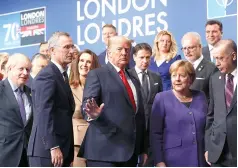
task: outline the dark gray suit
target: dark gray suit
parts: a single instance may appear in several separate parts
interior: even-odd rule
[[[25,125],[24,124],[21,115],[19,106],[8,79],[6,79],[0,83],[0,167],[18,167],[20,163],[20,165],[25,167],[28,166],[26,153],[22,151],[26,151],[28,143],[28,138],[29,140],[32,124],[32,111],[30,116]],[[26,86],[24,86],[24,92],[28,98],[30,105],[31,103],[30,89]]]
[[[151,111],[153,102],[154,102],[155,95],[160,92],[163,91],[162,81],[159,75],[149,70],[147,70],[147,73],[149,77],[149,82],[150,88],[149,95],[146,101],[145,97],[144,99],[144,94],[143,90],[141,90],[141,91],[143,98],[143,102],[145,110],[146,127],[147,131],[147,143],[149,147],[149,124]],[[151,151],[152,150],[148,149],[148,155],[149,157],[145,166],[153,167],[154,165],[153,160],[151,155],[152,155]],[[140,82],[138,75],[135,69],[136,68],[131,68],[133,69],[128,70],[130,74]],[[142,87],[140,88],[142,89]]]
[[[219,158],[227,151],[229,151],[232,157],[232,162],[228,163],[228,166],[237,166],[237,87],[236,87],[231,105],[228,110],[226,106],[225,95],[225,76],[218,71],[211,77],[210,84],[210,102],[207,117],[206,123],[205,142],[205,148],[208,153],[208,158],[209,162],[213,163],[220,162]]]
[[[203,59],[198,66],[195,71],[196,73],[196,78],[194,82],[193,83],[190,88],[194,90],[196,90],[203,91],[205,94],[208,100],[209,100],[209,81],[210,77],[214,72],[216,69],[216,67],[212,62],[208,61],[204,58]]]
[[[210,52],[209,48],[210,47],[206,46],[202,48],[202,53],[205,59],[209,61],[211,61]]]

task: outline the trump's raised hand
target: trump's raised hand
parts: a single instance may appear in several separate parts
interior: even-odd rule
[[[87,115],[88,117],[92,119],[96,119],[101,113],[102,110],[104,106],[104,103],[102,103],[99,107],[97,104],[94,98],[90,98],[92,99],[87,99],[85,106],[84,111]]]

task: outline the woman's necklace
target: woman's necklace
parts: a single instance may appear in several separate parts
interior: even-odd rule
[[[189,96],[182,95],[182,96],[178,94],[174,89],[173,91],[174,93],[177,98],[182,102],[190,102],[192,99],[191,92]]]

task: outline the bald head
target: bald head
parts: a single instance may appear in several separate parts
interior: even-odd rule
[[[108,58],[111,63],[116,66],[120,68],[120,69],[124,69],[129,62],[130,57],[131,41],[131,40],[126,37],[122,36],[114,36],[109,39],[108,52]]]
[[[7,71],[8,77],[12,82],[15,85],[19,87],[20,86],[25,85],[29,77],[30,70],[32,65],[30,59],[26,56],[22,54],[18,53],[16,53],[9,57],[8,61],[6,65],[6,69]]]
[[[221,72],[227,74],[232,72],[237,66],[237,47],[236,43],[232,40],[228,39],[229,40],[220,40],[214,47],[212,51],[212,55],[216,60],[216,65]]]

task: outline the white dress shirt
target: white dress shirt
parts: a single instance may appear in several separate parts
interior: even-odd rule
[[[142,85],[142,76],[143,74],[142,73],[143,71],[135,66],[135,70],[137,74],[141,85]],[[148,70],[146,68],[145,73],[148,75],[146,75],[148,83],[148,88],[150,91],[150,82],[148,74]]]
[[[201,58],[199,58],[191,64],[193,65],[193,66],[195,70],[196,70],[196,69],[203,59],[204,58],[202,54],[200,57]]]
[[[212,53],[210,52],[212,51],[214,47],[212,45],[208,44],[208,47],[209,49],[211,62],[215,62],[215,58],[214,60]]]

